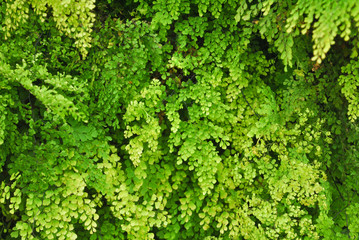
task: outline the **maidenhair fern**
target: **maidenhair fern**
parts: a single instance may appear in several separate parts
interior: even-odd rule
[[[1,179],[0,183],[1,239],[313,239],[355,239],[358,235],[359,170],[358,87],[358,48],[359,4],[355,0],[339,1],[329,0],[311,1],[235,0],[188,1],[148,0],[122,1],[33,1],[11,0],[0,4],[0,156]]]

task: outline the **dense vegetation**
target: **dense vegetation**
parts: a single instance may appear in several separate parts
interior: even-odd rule
[[[359,233],[359,61],[358,56],[359,4],[358,0],[132,0],[41,0],[7,0],[0,3],[0,175],[1,239],[259,239],[358,239]]]

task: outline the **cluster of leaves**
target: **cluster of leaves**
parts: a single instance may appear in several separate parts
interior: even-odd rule
[[[0,5],[0,179],[1,239],[309,239],[354,239],[358,237],[359,201],[359,131],[358,127],[359,103],[357,90],[359,83],[358,37],[359,5],[356,0],[338,1],[209,0],[181,1],[158,0],[112,1],[33,1],[12,0]]]
[[[91,32],[95,18],[95,14],[91,12],[95,7],[95,0],[87,0],[73,1],[69,0],[65,1],[60,0],[40,1],[34,0],[32,1],[16,0],[6,2],[6,13],[4,17],[4,29],[5,39],[11,36],[11,33],[28,24],[29,15],[35,13],[39,16],[39,20],[44,23],[47,18],[49,13],[51,10],[51,16],[56,23],[56,28],[68,36],[76,40],[74,43],[80,50],[85,57],[87,54],[87,48],[91,46]],[[33,11],[29,12],[31,8]]]

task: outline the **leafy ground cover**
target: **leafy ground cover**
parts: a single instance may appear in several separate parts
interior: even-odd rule
[[[359,105],[359,63],[358,56],[359,2],[355,0],[257,0],[119,0],[66,0],[8,0],[0,3],[0,219],[1,239],[306,239],[359,239],[359,131],[358,127]]]

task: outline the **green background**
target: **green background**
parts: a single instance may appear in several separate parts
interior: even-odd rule
[[[0,239],[228,239],[359,239],[359,133],[358,128],[359,104],[359,63],[358,56],[359,2],[355,0],[246,0],[135,0],[131,1],[91,0],[1,0],[0,5],[0,227]]]

